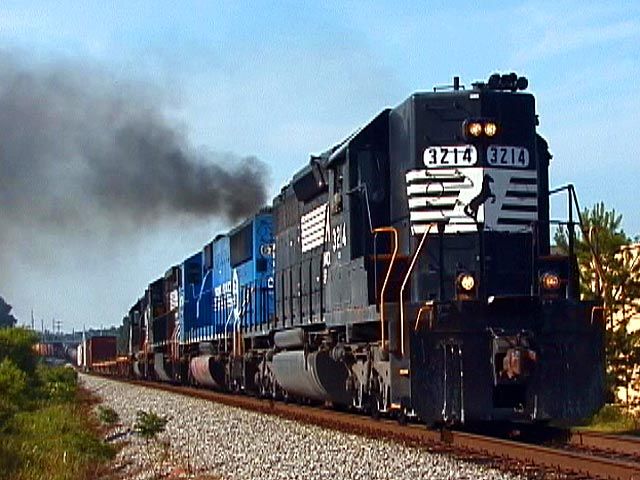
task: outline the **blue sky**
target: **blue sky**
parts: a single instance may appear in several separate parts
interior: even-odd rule
[[[214,150],[257,156],[270,165],[272,194],[314,153],[320,152],[346,136],[385,107],[397,104],[414,91],[448,83],[455,74],[465,83],[488,78],[493,71],[515,71],[529,78],[531,91],[536,94],[541,133],[548,139],[553,154],[551,184],[575,183],[583,207],[601,200],[624,215],[625,230],[632,235],[640,234],[640,216],[635,195],[640,175],[640,143],[635,134],[640,121],[640,2],[468,2],[325,1],[321,2],[167,2],[7,1],[0,2],[0,49],[37,63],[67,62],[102,71],[116,81],[141,83],[157,93],[159,106],[176,122],[193,143]],[[142,240],[118,249],[118,257],[87,273],[89,252],[57,261],[58,269],[18,262],[7,267],[18,281],[1,280],[0,290],[24,321],[33,307],[37,316],[62,318],[66,328],[116,323],[147,282],[196,249],[226,225],[213,221],[197,225],[181,223],[179,231],[149,231]],[[554,212],[560,214],[561,206],[554,201]]]

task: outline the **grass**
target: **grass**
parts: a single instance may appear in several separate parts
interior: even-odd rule
[[[32,392],[34,397],[28,406],[11,416],[0,428],[0,479],[23,480],[85,480],[97,478],[106,462],[116,454],[115,448],[101,441],[98,421],[92,413],[92,405],[96,402],[89,395],[78,389],[74,372],[54,369],[40,372],[42,383],[38,389]]]
[[[640,435],[640,416],[634,415],[621,406],[615,405],[605,405],[587,424],[582,427],[583,429],[601,432],[603,433],[624,434]]]

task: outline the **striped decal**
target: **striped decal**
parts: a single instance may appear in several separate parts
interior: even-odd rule
[[[473,232],[477,230],[476,221],[484,223],[486,230],[516,232],[530,229],[532,223],[538,219],[537,175],[535,170],[522,170],[495,168],[472,167],[448,169],[426,169],[410,170],[405,174],[411,230],[414,235],[423,234],[431,223],[446,222],[445,233]],[[477,207],[476,220],[469,214],[471,206]],[[481,192],[490,193],[492,196],[484,196]],[[478,202],[479,197],[486,200]]]
[[[500,181],[496,181],[494,191],[499,200],[495,206],[488,207],[486,215],[491,221],[493,230],[516,232],[530,229],[532,223],[538,220],[537,174],[535,170],[506,170],[492,169],[490,174]]]
[[[481,185],[481,168],[438,169],[429,169],[411,170],[406,173],[406,180],[409,210],[412,233],[416,235],[423,234],[432,223],[441,222],[448,222],[445,231],[447,233],[476,231],[475,221],[464,213],[465,199],[471,199],[479,189],[476,185]]]
[[[324,244],[325,234],[325,228],[327,217],[327,210],[328,204],[324,203],[301,216],[300,224],[301,234],[301,241],[302,253],[312,250]]]

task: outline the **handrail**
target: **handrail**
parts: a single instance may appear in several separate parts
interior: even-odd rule
[[[585,229],[585,224],[583,220],[575,188],[573,184],[568,184],[549,191],[549,196],[566,191],[569,210],[568,232],[569,240],[569,253],[571,257],[574,253],[573,240],[574,234],[573,227],[575,223],[573,220],[573,205],[575,205],[578,218],[578,225],[582,234],[583,239],[588,247],[595,265],[597,273],[602,278],[604,278],[604,271],[601,260],[592,244],[590,232]],[[551,219],[549,223],[555,223]],[[570,266],[571,270],[574,267]]]
[[[431,301],[426,303],[424,304],[426,305],[421,306],[419,310],[418,311],[414,328],[414,331],[418,331],[418,329],[422,315],[425,312],[429,312],[433,310],[433,302]],[[430,319],[430,323],[429,325],[431,329],[431,317]]]
[[[404,290],[414,267],[417,259],[422,249],[424,243],[434,224],[430,224],[423,234],[419,244],[410,264],[402,284],[400,291],[400,326],[401,348],[400,350],[401,356],[404,356],[404,305],[403,298]]]
[[[393,240],[394,244],[392,256],[385,279],[382,286],[380,294],[380,310],[381,332],[381,347],[384,352],[386,350],[385,343],[385,333],[384,310],[384,294],[394,265],[398,250],[398,230],[394,227],[389,226],[387,227],[379,227],[372,230],[374,237],[379,233],[393,233]]]
[[[244,290],[243,301],[238,314],[233,323],[233,355],[234,357],[242,353],[239,342],[241,341],[241,333],[239,330],[242,326],[240,323],[246,313],[246,309],[247,305],[250,301],[251,293],[254,289],[254,286],[247,286]]]

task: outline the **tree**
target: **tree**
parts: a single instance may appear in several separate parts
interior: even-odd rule
[[[168,441],[163,441],[157,442],[156,439],[158,435],[164,432],[168,421],[168,417],[159,415],[152,411],[148,412],[139,409],[136,415],[136,421],[134,425],[134,430],[138,435],[144,439],[148,458],[153,472],[153,478],[157,477],[159,472],[156,468],[153,456],[155,450],[160,462],[159,469],[163,467],[165,461],[169,454],[169,445]],[[159,445],[162,450],[156,450]]]
[[[1,295],[0,297],[0,328],[5,327],[14,327],[17,323],[17,319],[11,314],[12,306],[7,303]]]
[[[581,280],[581,291],[583,298],[596,300],[602,303],[606,324],[606,342],[608,385],[614,397],[616,388],[623,387],[627,392],[627,405],[629,402],[629,387],[634,379],[634,374],[640,366],[640,331],[630,332],[628,327],[633,315],[640,312],[640,251],[636,255],[630,247],[631,240],[622,229],[622,215],[617,214],[615,210],[608,211],[602,202],[581,213],[582,224],[576,233],[575,252],[577,258]],[[555,236],[555,243],[562,252],[568,253],[568,233],[566,229],[559,229]]]
[[[11,359],[16,366],[30,377],[34,377],[37,364],[37,358],[34,352],[34,345],[39,341],[36,333],[24,328],[14,328],[12,329],[0,329],[0,361],[6,358]]]

